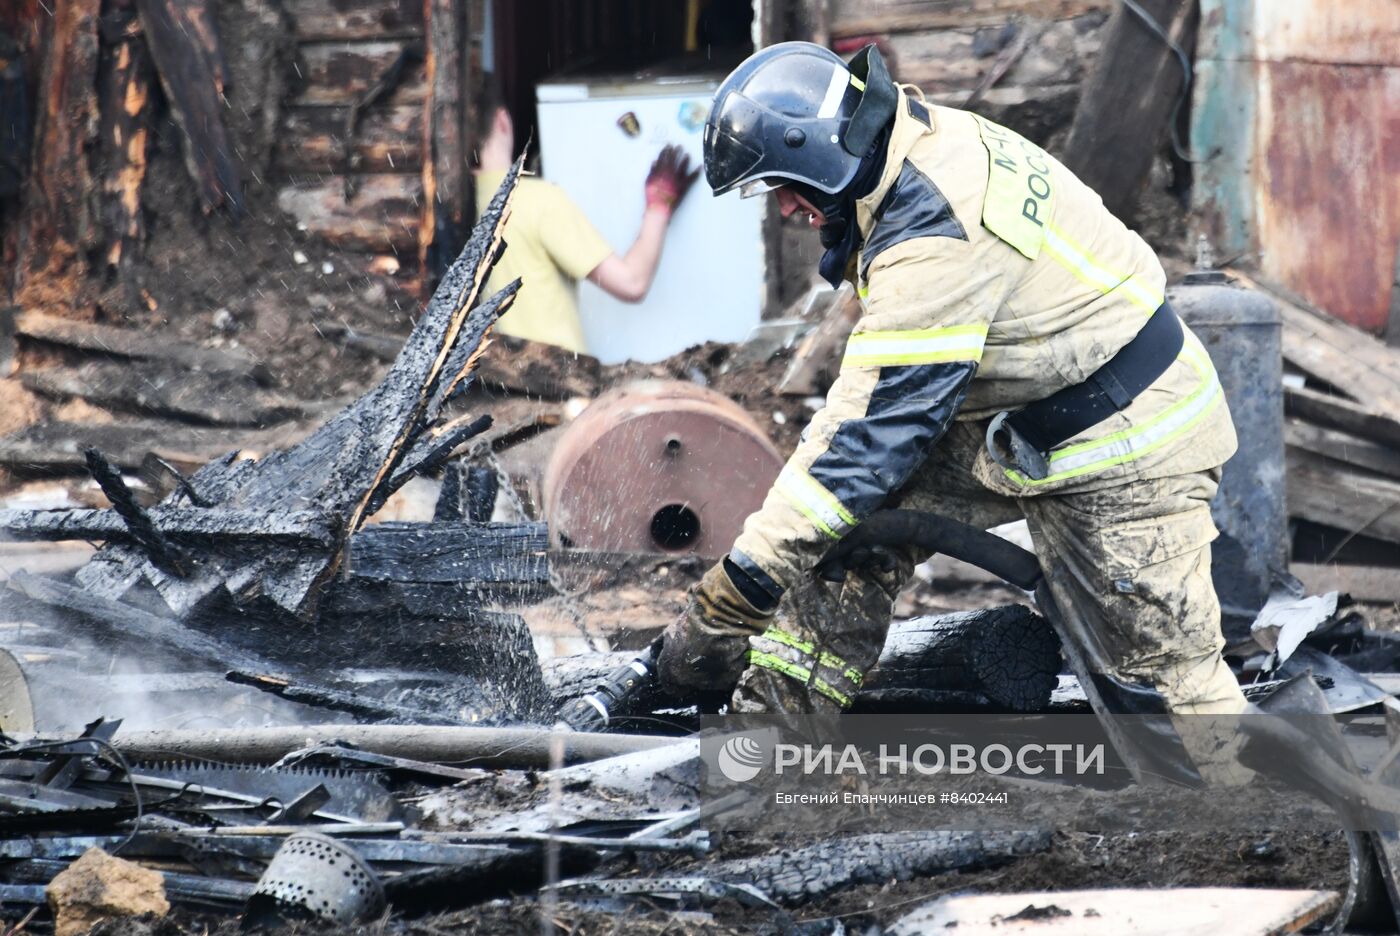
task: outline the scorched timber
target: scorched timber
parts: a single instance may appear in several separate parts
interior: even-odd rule
[[[315,508],[336,519],[334,542],[344,544],[391,488],[395,474],[437,428],[435,401],[441,401],[454,384],[464,384],[493,324],[508,304],[508,298],[478,303],[480,290],[501,247],[501,235],[520,164],[512,168],[479,221],[467,245],[442,280],[396,360],[381,383],[293,447],[273,452],[255,463],[226,461],[202,468],[190,482],[215,509],[279,515]],[[311,616],[325,584],[342,562],[343,547],[293,547],[280,543],[273,547],[212,549],[199,556],[198,568],[188,579],[163,573],[138,549],[120,544],[107,545],[92,561],[102,572],[78,575],[85,588],[91,579],[113,598],[144,577],[178,615],[184,616],[221,589],[239,604],[263,598],[301,618]],[[177,491],[161,504],[175,507],[181,496]],[[448,371],[448,361],[460,362],[461,370]]]
[[[402,582],[445,583],[468,582],[475,584],[526,582],[540,579],[545,573],[547,541],[546,525],[537,523],[507,524],[478,524],[467,522],[440,523],[379,523],[366,528],[352,539],[347,572],[353,578]]]
[[[166,537],[196,542],[229,538],[332,547],[337,533],[330,517],[315,511],[295,511],[274,515],[256,512],[188,507],[158,507],[148,511],[156,529]],[[118,542],[132,542],[133,538],[125,522],[113,510],[80,508],[53,510],[0,510],[0,540],[37,541],[87,540]]]

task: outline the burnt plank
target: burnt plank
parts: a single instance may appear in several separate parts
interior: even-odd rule
[[[186,168],[198,191],[204,212],[208,213],[227,205],[235,216],[242,212],[242,184],[232,142],[223,120],[224,60],[209,0],[136,0],[141,21],[172,116],[183,132],[182,151]]]
[[[183,577],[189,573],[190,562],[157,528],[146,509],[138,503],[134,494],[125,482],[119,470],[104,458],[96,448],[89,448],[83,451],[88,472],[112,505],[112,509],[125,524],[131,541],[144,552],[151,561],[163,570]]]
[[[1337,429],[1356,436],[1395,448],[1400,448],[1400,421],[1364,405],[1309,389],[1285,386],[1284,392],[1286,414],[1320,426]]]
[[[185,469],[197,467],[232,450],[240,449],[258,452],[294,442],[304,429],[291,425],[272,430],[259,430],[200,427],[149,420],[126,420],[104,424],[75,423],[62,421],[32,425],[0,439],[0,465],[14,473],[75,473],[84,470],[83,448],[96,447],[122,468],[138,470],[146,455],[153,452]]]
[[[283,7],[294,18],[297,37],[300,42],[321,41],[372,40],[420,36],[423,30],[423,5],[421,0],[284,0]]]
[[[165,360],[195,371],[243,375],[265,383],[271,378],[266,366],[251,354],[241,349],[213,349],[183,342],[164,340],[153,342],[149,334],[138,330],[65,319],[34,311],[20,313],[16,318],[14,327],[17,334],[29,340],[124,358]]]
[[[175,540],[199,541],[227,539],[243,539],[319,545],[328,548],[334,544],[335,532],[331,519],[314,510],[270,514],[222,509],[157,506],[148,511],[155,528],[162,535]],[[113,510],[88,508],[48,510],[0,510],[0,540],[29,541],[94,540],[127,542],[133,539],[123,519]]]
[[[423,171],[425,199],[419,258],[421,269],[435,272],[457,251],[473,214],[469,201],[471,189],[469,173],[471,144],[466,135],[465,79],[470,54],[460,0],[422,0],[426,18],[425,73],[428,86],[428,146]]]
[[[366,516],[374,516],[389,498],[413,477],[437,471],[454,453],[465,442],[487,431],[492,426],[492,416],[486,415],[478,417],[463,416],[426,433],[402,462],[388,481],[377,488],[366,509]]]
[[[1285,438],[1288,446],[1324,456],[1395,479],[1400,479],[1400,450],[1356,437],[1347,433],[1317,426],[1295,419],[1288,419],[1285,424]]]
[[[107,633],[138,639],[153,649],[160,649],[214,663],[223,668],[231,667],[258,672],[275,671],[276,667],[256,655],[228,645],[184,626],[180,622],[153,614],[118,601],[104,599],[85,590],[55,580],[20,571],[8,579],[8,588],[21,597],[82,618],[90,625]]]
[[[407,582],[352,578],[337,581],[329,591],[321,609],[321,621],[332,623],[365,619],[383,622],[393,622],[405,619],[458,621],[495,626],[506,616],[501,612],[486,610],[488,605],[503,596],[529,593],[548,584],[542,579],[520,583],[444,582]]]
[[[79,397],[90,402],[137,413],[174,416],[213,425],[265,427],[304,415],[300,405],[258,386],[251,378],[221,373],[197,373],[158,359],[123,363],[94,361],[72,368],[55,367],[23,372],[21,382],[29,390],[50,397]]]
[[[452,351],[443,367],[444,377],[429,402],[425,418],[430,421],[436,420],[445,404],[469,388],[474,377],[474,372],[482,349],[472,342],[460,342]],[[508,311],[522,283],[518,277],[485,301],[482,307],[492,310],[497,317]]]
[[[1002,25],[1024,15],[1047,19],[1066,19],[1111,7],[1109,0],[835,0],[830,5],[830,37],[838,39],[906,32],[920,32],[963,27]]]
[[[248,686],[296,703],[348,713],[362,722],[390,722],[402,724],[460,725],[466,722],[439,711],[435,712],[410,706],[391,703],[359,693],[291,681],[277,676],[231,671],[226,674],[227,681],[239,685]]]
[[[292,101],[292,105],[349,106],[363,98],[401,55],[407,43],[391,41],[367,41],[363,42],[319,43],[301,46],[299,69],[305,84]],[[428,85],[423,67],[418,65],[407,71],[385,103],[391,105],[423,104],[428,98]]]
[[[371,173],[388,172],[416,173],[423,165],[423,107],[411,105],[375,107],[363,112],[359,119],[351,152],[356,159],[359,171]],[[278,167],[287,172],[334,173],[345,171],[347,161],[343,146],[350,109],[346,107],[292,107],[285,115],[277,144]]]
[[[346,573],[353,578],[403,582],[455,583],[460,582],[488,584],[540,582],[547,579],[547,527],[539,523],[500,524],[450,523],[393,523],[368,525],[351,539]]]
[[[1394,543],[1400,543],[1400,482],[1349,466],[1340,461],[1290,446],[1286,450],[1287,507],[1291,516]]]

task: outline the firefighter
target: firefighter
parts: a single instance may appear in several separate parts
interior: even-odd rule
[[[707,573],[666,635],[658,673],[676,692],[732,691],[732,711],[826,713],[846,709],[883,647],[895,596],[922,557],[899,551],[888,569],[868,568],[834,586],[814,580],[812,569],[831,546],[882,506],[930,511],[985,528],[1025,517],[1058,614],[1074,622],[1103,701],[1113,711],[1232,715],[1245,711],[1246,701],[1221,655],[1220,609],[1209,572],[1214,527],[1208,507],[1237,441],[1217,376],[1202,345],[1165,302],[1165,271],[1148,245],[1105,209],[1099,197],[1038,145],[971,112],[929,104],[916,88],[895,86],[873,45],[847,63],[821,46],[794,42],[763,49],[740,65],[718,89],[705,130],[703,169],[715,194],[773,192],[784,217],[805,214],[821,236],[820,273],[834,285],[851,280],[864,306],[825,404],[727,556]]]

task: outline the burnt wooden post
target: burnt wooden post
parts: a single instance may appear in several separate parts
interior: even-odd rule
[[[423,0],[426,37],[425,70],[429,94],[424,132],[423,189],[423,215],[419,233],[420,265],[430,280],[456,255],[469,222],[467,149],[464,144],[464,89],[467,76],[466,39],[466,5],[464,0]]]
[[[102,175],[100,218],[106,243],[105,260],[108,271],[126,272],[145,235],[141,206],[141,190],[146,175],[152,105],[151,88],[152,70],[150,56],[132,0],[114,0],[102,21],[103,50],[98,79],[100,114],[98,141],[99,169]]]
[[[1104,31],[1102,51],[1084,85],[1062,162],[1101,195],[1108,210],[1121,217],[1132,207],[1149,171],[1160,140],[1177,108],[1185,78],[1180,61],[1168,44],[1133,10],[1121,3]],[[1139,4],[1190,57],[1193,51],[1199,14],[1198,0],[1139,0]]]
[[[57,0],[55,4],[38,89],[31,167],[22,205],[18,255],[15,267],[14,302],[21,307],[67,311],[81,307],[90,291],[84,281],[86,272],[85,252],[95,245],[87,197],[93,187],[87,153],[97,127],[98,20],[101,0]]]

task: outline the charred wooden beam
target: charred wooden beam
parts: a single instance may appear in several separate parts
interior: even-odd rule
[[[466,483],[467,519],[473,522],[485,523],[490,521],[499,491],[500,477],[494,469],[484,466],[470,466],[466,473]]]
[[[479,585],[538,582],[547,579],[547,528],[545,524],[404,523],[390,522],[369,525],[352,538],[346,572],[353,578],[400,582],[452,583],[463,582]]]
[[[231,671],[224,676],[228,682],[251,687],[293,702],[315,707],[344,712],[362,720],[429,725],[456,725],[464,723],[444,714],[404,705],[394,704],[353,692],[293,682],[279,676]]]
[[[1361,404],[1305,388],[1284,387],[1285,414],[1322,426],[1334,428],[1391,447],[1400,448],[1400,421]]]
[[[490,429],[493,423],[491,415],[484,415],[476,418],[464,417],[440,427],[422,439],[387,483],[377,490],[366,511],[367,516],[374,516],[392,494],[414,477],[436,471],[450,458],[459,446]]]
[[[294,424],[271,430],[256,430],[202,427],[143,420],[129,420],[103,424],[77,423],[60,421],[36,424],[0,439],[0,466],[14,473],[81,473],[85,468],[82,452],[86,447],[96,447],[121,468],[138,470],[148,453],[155,452],[170,462],[191,470],[225,454],[232,448],[261,452],[296,441],[307,430]]]
[[[352,577],[336,583],[321,607],[321,620],[340,622],[355,620],[398,621],[409,619],[441,619],[466,622],[472,625],[483,623],[490,628],[498,625],[495,616],[501,613],[484,609],[495,602],[504,594],[547,586],[547,577],[494,583],[468,581],[450,582],[410,582],[368,579]],[[523,571],[527,574],[537,574],[532,567]]]
[[[177,547],[170,543],[157,527],[147,512],[137,501],[118,470],[95,449],[89,448],[84,453],[88,471],[113,506],[114,511],[125,525],[133,542],[148,554],[152,562],[166,570],[179,575],[187,574],[190,564]]]
[[[485,346],[474,343],[459,343],[445,363],[443,370],[445,376],[428,405],[426,416],[427,420],[436,420],[444,405],[467,390],[473,381],[474,372]],[[521,281],[517,278],[494,294],[483,304],[499,317],[508,311],[521,286]]]
[[[183,157],[190,177],[195,183],[204,212],[209,213],[226,205],[235,217],[243,211],[242,184],[232,142],[223,120],[224,60],[209,0],[136,0],[150,50],[173,117],[184,133]]]
[[[893,624],[877,667],[868,675],[855,704],[859,709],[888,711],[893,698],[919,707],[936,697],[939,702],[958,700],[983,708],[989,703],[996,708],[1017,711],[1037,711],[1045,709],[1061,668],[1058,641],[1046,621],[1023,606],[1006,606],[950,615],[918,618]],[[636,652],[609,652],[560,657],[541,662],[546,683],[559,705],[590,693],[603,678],[630,662]],[[657,693],[648,702],[654,709],[690,705],[693,700],[671,699]]]
[[[893,625],[877,666],[868,676],[862,688],[865,693],[888,688],[923,687],[976,692],[988,698],[996,706],[1014,711],[1039,711],[1047,705],[1061,668],[1059,639],[1045,620],[1028,608],[1017,605],[942,616],[917,618]]]
[[[468,54],[464,8],[458,0],[424,0],[426,44],[425,75],[428,91],[426,147],[422,171],[425,195],[420,233],[420,268],[434,276],[458,250],[472,217],[468,199],[471,190],[468,173],[470,149],[465,138],[465,94]]]
[[[336,542],[336,526],[331,518],[317,511],[299,511],[276,514],[232,510],[160,506],[146,511],[156,530],[165,539],[210,544],[225,540],[251,540],[317,546],[330,549]],[[31,541],[92,540],[115,542],[136,542],[125,520],[114,510],[79,508],[55,510],[0,510],[0,540]]]
[[[423,7],[421,0],[284,0],[284,6],[295,19],[297,36],[301,42],[363,40],[378,40],[422,35]]]
[[[168,618],[159,616],[124,603],[102,598],[84,589],[65,584],[56,580],[23,572],[16,572],[8,581],[8,589],[20,597],[59,613],[75,615],[106,636],[140,641],[150,651],[163,651],[212,663],[222,669],[230,667],[257,672],[275,671],[277,667],[261,657],[212,638]]]
[[[167,415],[214,425],[265,427],[296,418],[305,413],[300,404],[258,386],[251,378],[228,374],[192,372],[169,362],[154,360],[122,362],[91,361],[74,368],[55,367],[26,371],[20,375],[22,384],[31,391],[49,397],[78,397],[96,404],[140,413]]]

